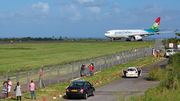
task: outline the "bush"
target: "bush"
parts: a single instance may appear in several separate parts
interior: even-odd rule
[[[149,80],[158,80],[158,81],[166,78],[167,76],[167,72],[165,70],[161,70],[159,66],[155,66],[151,68],[148,76]]]
[[[180,76],[177,76],[177,74],[172,73],[168,75],[166,82],[167,88],[172,89],[176,89],[180,86],[179,85],[178,79],[180,79]]]
[[[180,59],[180,53],[176,53],[178,54],[171,55],[169,58],[168,64],[174,68],[174,71],[180,71],[180,66],[179,68],[180,64],[180,61],[179,63]]]

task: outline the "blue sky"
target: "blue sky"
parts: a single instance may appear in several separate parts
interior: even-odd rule
[[[180,10],[179,3],[180,5],[180,0],[170,0],[172,1],[166,0],[0,0],[0,38],[9,37],[7,38],[14,37],[50,37],[55,36],[56,38],[63,37],[79,38],[83,37],[90,38],[88,37],[97,38],[105,38],[104,33],[109,30],[116,29],[137,29],[150,28],[153,24],[157,17],[161,17],[160,29],[170,28],[170,30],[174,30],[179,28],[180,24]],[[148,38],[165,38],[167,34],[162,34],[160,35],[156,35]],[[175,33],[168,33],[167,36],[168,38],[175,37]]]

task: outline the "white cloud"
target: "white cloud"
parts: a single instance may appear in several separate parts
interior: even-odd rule
[[[65,1],[61,1],[53,3],[53,5],[68,5],[67,1],[63,0]]]
[[[18,9],[15,14],[14,14],[16,18],[22,18],[20,17],[26,18],[24,17],[32,19],[47,18],[49,15],[49,8],[50,10],[48,3],[44,3],[40,2],[39,3],[31,5],[28,4],[23,7]]]
[[[88,2],[93,2],[95,0],[76,0],[82,4]]]
[[[85,2],[84,1],[83,6],[88,7],[98,7],[107,6],[109,3],[105,1],[93,1],[91,2]]]
[[[0,13],[0,19],[5,17],[4,14]]]
[[[87,7],[91,12],[96,13],[100,13],[101,11],[102,10],[98,7]]]
[[[67,6],[63,8],[64,7],[59,8],[58,11],[61,15],[62,18],[69,19],[72,21],[76,21],[81,19],[81,17],[82,19],[81,14],[78,9],[75,5],[71,4],[70,6]]]
[[[113,8],[119,8],[121,7],[117,4],[119,3],[115,3],[110,7]]]
[[[33,4],[32,7],[33,10],[39,10],[45,13],[48,13],[49,12],[49,8],[48,3],[44,3],[40,2],[37,4]]]

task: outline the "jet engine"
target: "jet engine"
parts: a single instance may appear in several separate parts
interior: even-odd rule
[[[138,36],[134,36],[134,40],[138,40],[138,41],[143,39],[141,38],[143,37],[136,35]]]

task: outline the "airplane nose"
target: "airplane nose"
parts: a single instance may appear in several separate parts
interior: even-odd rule
[[[107,33],[103,34],[107,37],[109,36]]]

